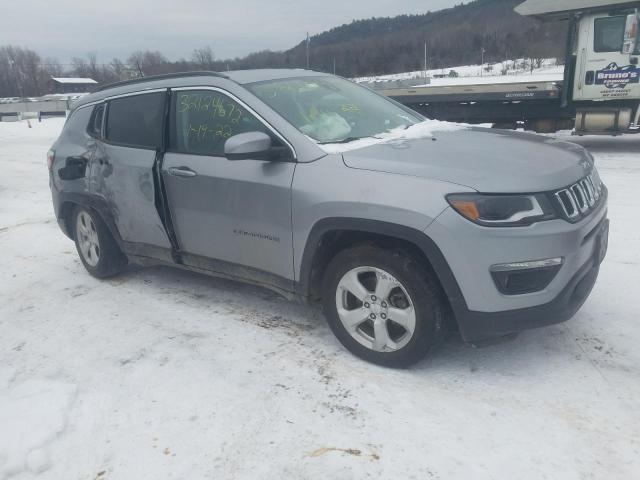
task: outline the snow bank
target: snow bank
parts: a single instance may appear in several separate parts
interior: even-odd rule
[[[32,379],[19,383],[14,382],[15,370],[3,366],[0,370],[0,427],[2,431],[0,438],[0,480],[24,472],[38,474],[47,470],[51,465],[48,447],[66,428],[68,413],[75,399],[76,386],[52,380]]]
[[[35,141],[39,143],[52,143],[51,138],[55,139],[59,135],[66,120],[66,117],[57,117],[53,118],[49,118],[40,122],[35,119],[20,121],[10,121],[0,122],[1,139],[5,141],[18,138]],[[3,145],[3,152],[8,152],[8,144]],[[20,152],[20,145],[17,145],[14,153]],[[46,166],[46,149],[43,159]]]
[[[381,134],[375,137],[369,137],[345,143],[318,144],[324,151],[330,154],[337,153],[341,153],[366,147],[377,144],[413,139],[428,138],[432,137],[435,132],[458,130],[468,127],[460,124],[435,120],[426,120],[406,128],[400,127]]]
[[[445,86],[468,85],[486,85],[519,83],[542,82],[558,82],[563,80],[563,73],[561,67],[558,71],[541,73],[535,72],[532,74],[525,74],[517,76],[478,76],[468,77],[446,78],[437,78],[431,79],[429,84],[424,84],[424,82],[416,81],[415,87],[436,87]]]
[[[555,58],[544,59],[540,66],[530,70],[530,59],[521,58],[519,59],[489,64],[490,63],[450,67],[438,69],[431,69],[426,71],[426,76],[432,78],[432,82],[440,81],[444,84],[449,81],[454,81],[458,78],[463,77],[490,78],[496,79],[502,77],[508,77],[508,81],[520,81],[521,77],[535,76],[547,74],[562,73],[564,67],[558,64]],[[425,76],[425,70],[406,72],[375,76],[369,76],[354,78],[355,82],[371,82],[393,80],[417,80],[418,84]],[[447,77],[450,71],[455,71],[458,77]],[[437,78],[437,76],[445,76],[445,78]]]

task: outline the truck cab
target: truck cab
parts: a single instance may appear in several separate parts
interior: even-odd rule
[[[566,55],[563,96],[563,106],[573,105],[576,111],[575,133],[604,134],[639,133],[640,97],[640,69],[638,62],[640,55],[639,27],[640,19],[640,2],[618,1],[612,0],[604,1],[590,0],[554,2],[529,0],[515,8],[518,13],[538,18],[544,21],[568,21],[567,51]]]

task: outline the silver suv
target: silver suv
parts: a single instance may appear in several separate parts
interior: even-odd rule
[[[607,248],[606,190],[587,151],[578,146],[547,137],[496,130],[464,127],[428,120],[401,105],[346,80],[307,70],[253,70],[222,73],[202,72],[146,78],[110,85],[78,101],[48,156],[53,203],[60,227],[74,241],[84,266],[94,277],[105,278],[120,272],[129,262],[144,265],[167,264],[265,286],[289,297],[321,302],[331,329],[344,346],[359,357],[383,365],[401,367],[417,362],[442,338],[445,330],[455,327],[465,341],[474,342],[565,320],[573,315],[589,295]]]

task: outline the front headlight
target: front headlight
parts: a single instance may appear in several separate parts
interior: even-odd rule
[[[446,200],[461,215],[474,223],[485,226],[526,226],[542,220],[556,219],[555,211],[545,195],[541,194],[522,195],[496,194],[462,193],[447,195]]]

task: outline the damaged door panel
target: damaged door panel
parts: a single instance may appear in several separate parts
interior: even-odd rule
[[[161,147],[165,92],[151,91],[109,100],[107,104],[107,115],[105,127],[105,141],[96,151],[91,185],[93,193],[104,198],[109,206],[111,216],[123,241],[170,251],[171,245],[163,223],[156,206],[156,195],[157,187],[154,177],[154,167],[156,163],[157,152]]]

